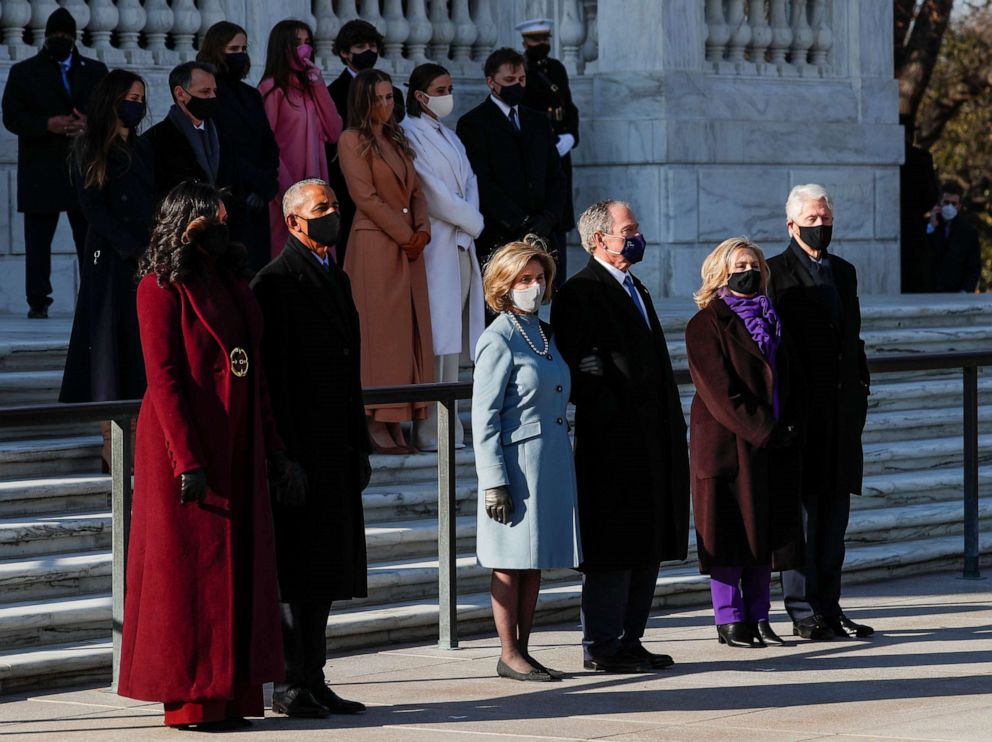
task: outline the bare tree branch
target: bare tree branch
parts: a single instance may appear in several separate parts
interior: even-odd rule
[[[921,101],[928,84],[939,53],[941,42],[948,25],[953,5],[953,0],[924,0],[917,14],[906,45],[901,67],[897,70],[900,100],[900,113],[908,115],[910,122],[914,121]]]

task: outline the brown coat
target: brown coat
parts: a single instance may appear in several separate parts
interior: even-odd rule
[[[433,379],[433,352],[424,255],[411,262],[401,248],[417,231],[430,232],[427,208],[412,161],[389,142],[380,139],[382,155],[360,155],[360,135],[353,129],[343,133],[338,143],[340,163],[356,212],[349,237],[344,269],[351,280],[354,300],[360,316],[361,336],[361,375],[363,387],[430,383]],[[369,406],[366,411],[376,420],[394,422],[422,419],[426,412],[426,402],[409,405]]]
[[[690,467],[692,475],[692,497],[700,571],[707,574],[712,566],[742,566],[770,564],[777,570],[798,567],[802,552],[802,524],[799,495],[800,457],[798,445],[773,449],[765,447],[776,423],[773,412],[773,371],[739,317],[718,297],[693,317],[686,327],[686,346],[690,371],[696,390],[690,414]],[[801,419],[790,383],[788,338],[784,338],[776,354],[781,423],[796,423]]]

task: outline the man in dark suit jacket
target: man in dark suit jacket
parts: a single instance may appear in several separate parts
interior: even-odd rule
[[[930,222],[927,227],[927,238],[930,250],[931,260],[925,267],[933,275],[933,290],[942,293],[975,293],[981,275],[981,250],[977,231],[961,216],[963,191],[957,183],[949,181],[941,185],[941,203],[933,208]]]
[[[258,273],[252,284],[266,320],[262,352],[274,417],[289,458],[302,464],[309,484],[303,502],[276,501],[273,506],[287,681],[276,684],[272,710],[292,716],[320,716],[331,713],[358,713],[366,708],[360,703],[341,699],[325,685],[326,629],[331,602],[367,596],[367,564],[362,496],[371,474],[369,459],[371,448],[362,401],[359,320],[348,278],[329,254],[338,232],[337,198],[325,182],[312,178],[293,185],[284,196],[283,207],[290,236],[282,253]]]
[[[68,10],[59,7],[49,16],[45,31],[45,44],[38,54],[11,67],[2,100],[4,126],[18,137],[17,176],[17,210],[23,214],[25,247],[25,286],[30,318],[47,318],[51,297],[51,245],[61,212],[66,212],[72,231],[77,257],[81,267],[87,227],[69,177],[68,156],[71,143],[85,128],[87,107],[93,90],[107,73],[107,67],[99,61],[81,56],[75,48],[76,24]]]
[[[648,652],[641,643],[654,595],[661,561],[686,559],[689,522],[689,473],[685,423],[663,331],[648,292],[628,270],[643,257],[644,239],[628,203],[604,200],[589,207],[578,220],[583,247],[592,255],[586,266],[564,283],[552,305],[551,321],[559,349],[572,371],[572,400],[575,405],[575,459],[583,559],[580,569],[583,573],[581,608],[585,668],[612,672],[643,672],[672,665],[672,657]]]
[[[817,640],[850,635],[869,636],[874,630],[847,619],[840,606],[841,580],[851,494],[861,494],[863,467],[861,436],[866,419],[869,378],[864,343],[860,337],[861,319],[855,266],[826,250],[832,235],[833,215],[829,193],[819,185],[811,184],[793,187],[786,205],[788,231],[792,239],[786,250],[768,261],[771,274],[768,291],[802,368],[807,415],[802,453],[803,474],[800,492],[804,513],[806,543],[804,567],[782,573],[785,606],[794,624],[794,635]]]
[[[545,115],[521,105],[525,92],[526,78],[524,57],[514,50],[503,48],[495,51],[487,58],[484,69],[491,96],[459,119],[455,130],[465,146],[468,158],[477,176],[480,196],[480,208],[485,220],[484,230],[476,242],[476,250],[481,264],[498,247],[532,232],[548,240],[560,227],[567,191],[566,182],[555,145],[556,138]]]

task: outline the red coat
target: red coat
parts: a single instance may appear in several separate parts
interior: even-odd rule
[[[236,685],[256,685],[283,678],[283,666],[271,507],[266,478],[266,452],[282,450],[270,413],[259,347],[262,328],[261,312],[245,280],[214,275],[210,289],[201,277],[182,284],[158,286],[154,276],[146,276],[138,286],[137,306],[148,385],[137,426],[135,483],[119,684],[120,695],[149,701],[182,702],[230,699]],[[179,503],[179,474],[202,467],[208,477],[208,495],[202,505]],[[248,354],[248,375],[240,378],[232,372],[231,351],[240,345]]]

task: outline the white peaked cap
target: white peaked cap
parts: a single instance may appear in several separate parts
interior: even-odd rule
[[[524,36],[534,34],[550,34],[553,29],[553,20],[546,18],[536,18],[523,21],[514,27],[519,32]]]

